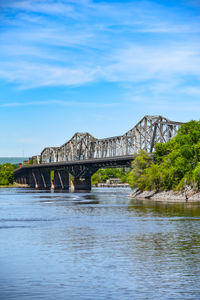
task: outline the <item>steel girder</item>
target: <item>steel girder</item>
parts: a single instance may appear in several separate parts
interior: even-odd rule
[[[119,136],[101,139],[97,139],[88,133],[77,133],[66,143],[59,147],[50,147],[43,150],[40,157],[40,162],[43,163],[70,161],[104,158],[128,155],[133,155],[143,149],[151,153],[153,152],[155,144],[161,142],[167,142],[175,136],[179,128],[184,123],[171,121],[164,117],[160,116],[151,116],[147,115],[142,118],[134,127],[123,135]]]

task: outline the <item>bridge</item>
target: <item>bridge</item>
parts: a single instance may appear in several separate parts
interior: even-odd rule
[[[73,184],[74,190],[91,190],[91,177],[99,168],[114,167],[130,167],[132,161],[137,153],[142,149],[152,154],[156,143],[167,142],[175,136],[179,128],[183,123],[169,120],[162,116],[147,116],[142,118],[134,127],[122,135],[103,139],[98,139],[87,133],[75,133],[73,137],[67,142],[59,147],[48,147],[43,150],[41,154],[33,157],[34,164],[22,167],[14,171],[15,182],[27,184],[33,188],[43,188],[50,189],[52,185],[51,180],[51,171],[54,171],[54,189],[69,189],[69,173],[74,177]]]

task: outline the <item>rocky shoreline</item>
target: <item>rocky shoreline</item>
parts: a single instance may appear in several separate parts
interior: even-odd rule
[[[158,191],[160,192],[152,191],[142,191],[144,192],[138,191],[134,191],[130,196],[131,198],[135,198],[137,200],[146,200],[166,202],[200,202],[200,192],[194,191],[193,189],[189,189],[183,192],[179,191]]]

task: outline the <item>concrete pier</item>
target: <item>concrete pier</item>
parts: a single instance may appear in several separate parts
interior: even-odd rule
[[[74,180],[72,182],[72,190],[75,191],[90,191],[91,189],[91,177],[87,178],[74,178]]]

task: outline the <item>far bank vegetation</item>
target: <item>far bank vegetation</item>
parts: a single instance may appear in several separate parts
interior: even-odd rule
[[[108,179],[113,178],[119,178],[122,184],[127,182],[127,177],[130,171],[130,168],[108,168],[106,169],[99,169],[96,173],[92,175],[91,179],[92,185],[98,185],[98,183],[105,183]]]

